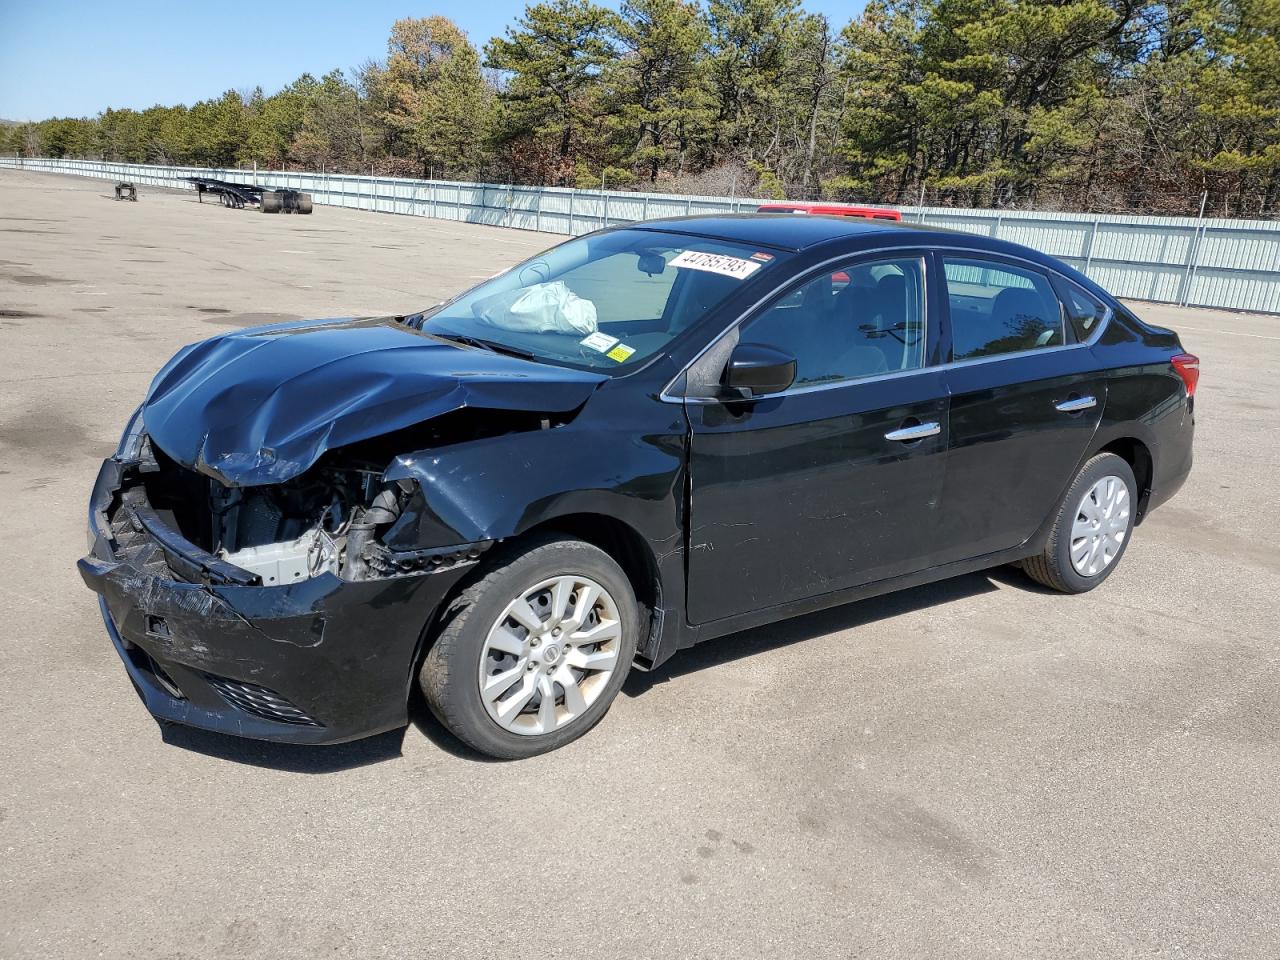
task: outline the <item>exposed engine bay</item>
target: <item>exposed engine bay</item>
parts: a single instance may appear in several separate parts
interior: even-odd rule
[[[264,584],[286,583],[329,572],[351,579],[362,579],[369,565],[365,553],[378,527],[392,522],[400,515],[400,498],[395,487],[383,487],[377,473],[353,471],[337,472],[317,471],[318,476],[299,478],[291,483],[259,488],[226,488],[211,479],[209,499],[212,538],[211,552],[230,563],[259,575]]]
[[[170,530],[205,559],[200,576],[207,577],[209,563],[233,567],[263,586],[284,585],[328,574],[350,581],[410,575],[473,562],[493,543],[489,540],[468,541],[436,522],[416,478],[387,479],[389,465],[407,450],[437,449],[450,444],[510,433],[553,430],[573,415],[512,411],[496,417],[492,411],[462,409],[325,454],[312,467],[275,484],[233,485],[177,461],[150,439],[136,414],[117,453],[123,469],[118,500],[106,517],[119,538],[134,543],[146,530],[153,540]],[[170,569],[181,577],[191,578],[191,565],[180,558],[182,546],[166,552]]]
[[[413,484],[386,484],[374,468],[341,468],[319,466],[287,482],[259,487],[230,487],[178,464],[149,446],[136,474],[141,486],[124,495],[124,506],[145,504],[160,521],[208,554],[258,576],[262,585],[281,585],[329,573],[351,581],[403,572],[377,542],[377,535],[400,517]]]

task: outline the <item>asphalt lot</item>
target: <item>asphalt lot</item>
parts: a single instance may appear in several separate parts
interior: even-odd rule
[[[85,503],[93,477],[157,368],[181,345],[229,327],[285,318],[395,312],[425,306],[553,242],[545,235],[322,208],[310,217],[262,216],[143,188],[138,204],[106,200],[111,183],[0,171],[0,605],[0,712],[0,957],[892,957],[1275,957],[1280,954],[1280,496],[1279,318],[1137,305],[1140,314],[1175,327],[1202,361],[1196,467],[1183,492],[1139,529],[1122,566],[1103,588],[1075,599],[1043,592],[1012,570],[966,577],[736,635],[683,654],[656,674],[632,676],[608,718],[590,735],[558,753],[514,764],[480,762],[422,714],[408,730],[337,748],[286,748],[156,727],[135,696],[73,565],[84,549]]]

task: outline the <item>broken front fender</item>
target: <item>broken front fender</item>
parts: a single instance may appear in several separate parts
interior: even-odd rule
[[[638,647],[643,662],[658,662],[679,642],[678,629],[684,618],[684,443],[682,411],[664,403],[640,409],[651,417],[653,429],[642,433],[618,426],[636,411],[595,406],[610,399],[602,393],[591,401],[594,414],[551,429],[476,440],[395,458],[383,476],[389,482],[412,482],[416,490],[399,519],[383,535],[383,543],[392,550],[407,551],[462,541],[485,543],[509,539],[539,526],[568,527],[573,535],[615,546],[619,523],[628,529],[631,545],[644,545],[644,559],[627,572],[639,578],[637,593],[653,603],[651,628]]]
[[[388,547],[400,550],[462,542],[494,541],[517,535],[542,522],[565,514],[593,514],[612,517],[643,533],[655,549],[679,537],[681,502],[680,490],[683,474],[683,440],[676,423],[671,433],[638,439],[607,427],[566,426],[548,430],[486,438],[396,457],[382,476],[388,482],[413,480],[420,494],[383,538]]]

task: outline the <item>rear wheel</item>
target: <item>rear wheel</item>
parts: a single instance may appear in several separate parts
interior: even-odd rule
[[[418,678],[432,712],[453,733],[476,750],[501,759],[523,758],[556,749],[584,734],[603,717],[627,676],[635,651],[640,624],[637,605],[627,576],[607,554],[587,542],[548,537],[499,558],[483,577],[465,589],[451,606],[452,617],[441,630],[424,662]]]
[[[1064,498],[1045,548],[1039,555],[1025,559],[1022,565],[1027,574],[1045,586],[1067,593],[1083,593],[1096,587],[1114,571],[1129,543],[1135,518],[1136,482],[1130,465],[1118,455],[1104,453],[1091,458],[1083,467]]]

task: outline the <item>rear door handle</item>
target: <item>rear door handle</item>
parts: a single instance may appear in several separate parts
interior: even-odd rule
[[[910,442],[938,435],[941,431],[940,424],[936,422],[926,422],[900,428],[889,432],[884,435],[886,440],[902,442]]]
[[[1097,399],[1093,396],[1086,396],[1082,397],[1078,397],[1055,403],[1055,409],[1062,412],[1077,412],[1092,408],[1097,405]]]

